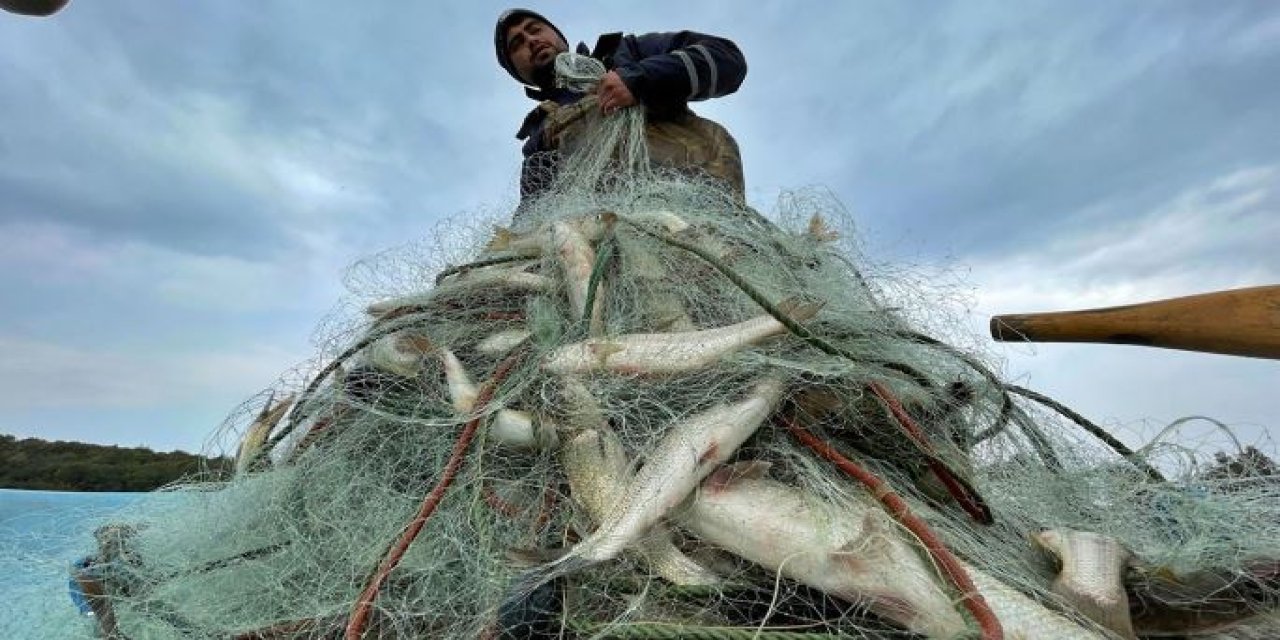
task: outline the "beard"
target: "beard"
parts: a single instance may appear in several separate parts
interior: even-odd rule
[[[555,56],[553,56],[545,63],[534,67],[530,75],[534,85],[544,90],[550,90],[555,88],[555,73],[554,69],[555,61]]]

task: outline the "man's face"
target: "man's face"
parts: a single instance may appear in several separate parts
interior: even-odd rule
[[[520,77],[531,84],[534,70],[552,62],[556,55],[567,50],[569,46],[548,24],[531,17],[526,17],[508,28],[506,34],[506,51],[509,59]]]

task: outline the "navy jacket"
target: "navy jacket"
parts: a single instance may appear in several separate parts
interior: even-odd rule
[[[657,120],[674,118],[688,111],[687,103],[726,95],[738,90],[747,72],[746,60],[735,43],[727,39],[689,31],[638,35],[608,34],[601,36],[591,55],[603,61],[607,69],[614,70],[641,104],[645,105],[649,119]],[[537,107],[526,117],[516,137],[524,141],[521,186],[522,198],[544,189],[554,176],[556,161],[554,150],[545,148],[542,133],[546,112]],[[541,101],[552,100],[562,105],[575,103],[585,95],[563,89],[543,90],[530,88],[526,93],[530,98]]]

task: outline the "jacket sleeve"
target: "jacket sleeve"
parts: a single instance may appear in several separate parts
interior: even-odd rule
[[[615,59],[615,69],[628,88],[639,101],[650,107],[669,107],[695,101],[724,96],[737,91],[747,72],[746,60],[737,45],[727,39],[689,31],[668,33],[654,33],[626,38]]]

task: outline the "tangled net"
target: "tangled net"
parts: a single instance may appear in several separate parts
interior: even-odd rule
[[[1159,445],[1133,452],[1063,406],[1003,380],[976,355],[924,332],[932,313],[886,278],[872,279],[861,263],[847,215],[830,198],[789,196],[772,222],[708,181],[649,165],[639,109],[587,123],[594,144],[564,161],[552,190],[520,207],[514,226],[491,235],[466,222],[447,226],[440,244],[404,247],[359,263],[348,278],[364,308],[329,321],[317,363],[242,406],[221,429],[223,446],[241,442],[236,474],[173,487],[183,497],[145,505],[125,524],[101,528],[96,562],[85,574],[108,606],[112,633],[129,638],[458,638],[501,637],[666,638],[791,638],[992,637],[1038,627],[1048,638],[1219,633],[1221,637],[1273,637],[1280,550],[1280,496],[1274,483],[1197,475],[1195,465],[1156,470]],[[1054,583],[1063,563],[1027,538],[1043,530],[1088,532],[1113,548],[1128,605],[1089,607]],[[528,550],[571,548],[561,559]],[[862,577],[861,586],[837,582],[841,573]]]

